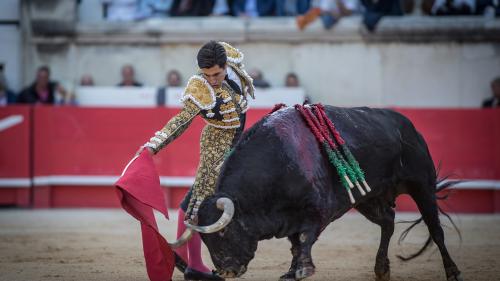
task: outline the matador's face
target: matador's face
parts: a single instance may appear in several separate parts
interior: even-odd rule
[[[220,65],[215,65],[209,68],[201,68],[202,73],[203,77],[207,80],[212,87],[217,88],[221,87],[222,82],[223,82],[226,75],[226,65],[223,67],[218,66]]]

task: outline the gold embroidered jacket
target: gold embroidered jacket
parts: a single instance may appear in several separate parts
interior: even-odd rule
[[[182,111],[174,117],[165,125],[163,129],[155,134],[145,146],[152,148],[156,153],[180,135],[189,126],[196,115],[200,114],[209,125],[218,128],[226,129],[239,128],[241,124],[239,115],[248,111],[247,94],[254,98],[254,90],[252,78],[247,73],[243,67],[242,61],[244,56],[239,50],[224,42],[219,42],[224,46],[227,56],[227,65],[237,74],[241,81],[241,94],[232,91],[230,86],[224,81],[222,87],[214,89],[202,75],[195,75],[190,78],[182,96],[181,100],[184,104]]]
[[[236,92],[227,82],[223,80],[222,87],[214,89],[202,75],[195,75],[190,78],[181,100],[184,105],[180,113],[175,116],[144,145],[150,147],[156,153],[183,133],[189,126],[198,114],[206,121],[207,125],[203,131],[200,144],[201,148],[200,162],[193,187],[193,194],[189,204],[187,214],[196,215],[199,206],[205,197],[213,194],[220,167],[225,155],[230,149],[237,132],[242,126],[242,115],[248,110],[247,95],[253,96],[254,90],[252,80],[242,67],[243,54],[228,44],[222,42],[227,54],[227,65],[239,76],[241,83],[241,92]]]

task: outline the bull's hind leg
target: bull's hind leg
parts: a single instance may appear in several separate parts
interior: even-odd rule
[[[320,232],[317,226],[313,225],[304,225],[301,232],[298,233],[299,247],[298,256],[296,262],[295,276],[295,280],[301,280],[310,276],[314,274],[316,268],[312,262],[311,251],[313,245],[316,241]]]
[[[300,251],[300,247],[299,234],[295,234],[288,237],[292,245],[291,249],[292,258],[293,256],[292,261],[289,269],[288,272],[281,276],[279,280],[282,281],[291,281],[295,280],[295,273],[297,269],[297,262],[299,257]]]
[[[434,191],[435,188],[425,188],[422,186],[412,185],[409,189],[409,193],[417,205],[419,210],[433,240],[438,247],[442,257],[445,270],[448,281],[463,281],[462,277],[458,268],[450,256],[444,242],[444,233],[440,223],[438,208]],[[428,192],[432,190],[432,193]]]
[[[377,199],[373,199],[357,205],[356,209],[367,218],[367,219],[381,227],[381,238],[379,248],[377,253],[375,266],[374,269],[377,281],[390,281],[390,266],[388,256],[388,249],[390,241],[394,231],[394,222],[395,212],[388,203]]]

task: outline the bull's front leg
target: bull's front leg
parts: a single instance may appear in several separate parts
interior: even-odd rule
[[[300,245],[298,257],[296,263],[295,280],[300,280],[312,276],[315,272],[315,266],[313,263],[311,255],[311,250],[314,243],[316,242],[319,231],[318,231],[317,227],[312,226],[308,226],[299,235],[299,245]]]

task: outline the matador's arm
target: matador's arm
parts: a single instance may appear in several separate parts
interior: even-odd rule
[[[200,108],[194,103],[190,100],[184,101],[184,106],[181,111],[171,119],[168,122],[161,130],[155,133],[155,136],[150,139],[144,146],[149,147],[153,150],[155,154],[157,153],[164,147],[170,143],[183,133],[189,126],[192,122],[195,117],[199,114]]]

